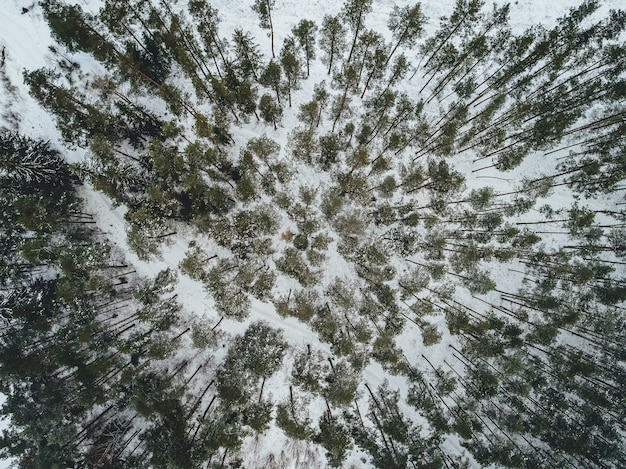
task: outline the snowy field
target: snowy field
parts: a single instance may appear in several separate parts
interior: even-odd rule
[[[10,85],[0,90],[0,125],[32,137],[48,140],[60,148],[63,144],[53,118],[32,99],[22,81],[22,72],[48,66],[51,59],[49,48],[53,43],[40,9],[32,0],[0,0],[0,47],[5,61],[3,70]],[[124,218],[125,208],[114,206],[108,197],[85,185],[81,192],[87,203],[86,211],[95,215],[98,227],[106,234],[110,242],[126,252],[128,260],[142,277],[150,277],[167,267],[176,269],[185,257],[193,232],[182,232],[162,250],[159,260],[143,261],[128,248]],[[250,317],[241,322],[226,320],[220,326],[225,335],[241,334],[251,322],[261,319],[284,331],[285,337],[294,351],[302,351],[310,344],[314,349],[331,354],[329,345],[321,341],[309,327],[296,319],[280,317],[272,305],[254,300]],[[341,2],[322,0],[276,0],[274,21],[277,26],[276,49],[280,49],[284,35],[281,31],[290,31],[301,17],[320,23],[323,15],[339,13]],[[547,1],[541,0],[522,0],[511,3],[510,23],[516,33],[536,24],[550,26],[570,7],[578,5],[580,1],[568,0]],[[268,39],[247,2],[235,2],[228,0],[216,0],[209,2],[219,10],[221,18],[220,30],[227,36],[236,28],[252,31],[264,54],[268,52]],[[203,285],[182,274],[175,290],[186,312],[217,320]],[[378,1],[367,19],[368,27],[390,36],[386,26],[387,19],[394,5],[403,6],[413,4],[408,1]],[[450,13],[454,5],[454,0],[425,0],[420,3],[428,19],[425,35],[434,31],[440,17]],[[376,388],[387,378],[392,388],[402,389],[407,386],[404,378],[387,374],[377,363],[369,365],[363,372],[363,381]],[[267,387],[275,403],[288,398],[289,370],[284,369],[268,381]],[[263,442],[247,441],[250,464],[262,457],[263,448],[281,440],[278,429],[274,428],[262,436]],[[327,78],[324,66],[315,66],[311,76],[296,93],[295,100],[301,102],[312,93],[313,85]],[[297,118],[295,109],[287,111],[283,120],[283,129],[272,136],[283,149],[287,148],[289,124]],[[527,161],[506,177],[513,181],[520,176],[540,174],[543,170],[533,161]],[[429,356],[436,366],[443,362],[448,345],[457,342],[448,334]],[[511,187],[509,181],[496,179],[500,174],[495,170],[482,174],[497,191],[504,192]],[[417,350],[421,345],[410,331],[401,336],[403,350]],[[266,132],[267,128],[259,124],[246,127],[244,135],[239,136],[237,145],[259,132]],[[558,192],[550,202],[567,207],[571,196],[564,188],[560,196]],[[84,155],[80,148],[64,151],[71,163],[81,161]],[[625,7],[622,0],[603,1],[600,15],[612,8]],[[326,267],[334,272],[350,271],[340,259],[330,259],[334,263]],[[354,450],[345,464],[360,467],[362,454]],[[80,4],[87,10],[97,11],[99,1],[81,0]],[[512,290],[519,279],[503,269],[499,278],[510,278]],[[450,437],[445,445],[458,451],[458,441]],[[486,179],[476,180],[472,181],[478,188]],[[287,291],[291,286],[285,283],[277,288]],[[468,158],[465,168],[469,171],[471,165]],[[0,467],[8,467],[9,462],[3,461]],[[325,411],[320,400],[319,413]],[[200,245],[210,241],[198,239]],[[362,392],[363,403],[368,397]],[[88,68],[92,65],[87,62],[82,65]],[[304,452],[309,448],[298,448]]]

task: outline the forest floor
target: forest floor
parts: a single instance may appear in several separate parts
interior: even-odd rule
[[[53,118],[32,99],[22,79],[22,71],[48,66],[52,56],[49,50],[53,43],[40,8],[30,0],[3,0],[0,4],[0,50],[4,50],[5,59],[0,72],[0,125],[28,136],[49,141],[56,147],[65,148]],[[109,198],[86,184],[80,191],[86,202],[86,212],[93,214],[99,228],[111,244],[120,248],[141,277],[147,278],[166,268],[176,269],[185,256],[191,240],[207,244],[191,230],[182,229],[164,246],[158,259],[147,261],[140,259],[128,246],[126,235],[125,208],[113,204]],[[292,354],[304,350],[308,346],[330,355],[330,346],[319,339],[309,326],[294,318],[286,318],[279,316],[273,305],[253,300],[251,313],[245,321],[223,320],[219,327],[225,336],[241,335],[252,321],[265,320],[273,327],[283,330]],[[510,23],[515,33],[539,23],[549,26],[568,8],[580,4],[578,0],[518,0],[511,5]],[[276,0],[275,20],[286,32],[292,29],[298,18],[307,18],[319,22],[324,14],[338,13],[341,3],[327,0]],[[258,26],[258,20],[247,4],[225,0],[217,0],[211,3],[219,10],[222,21],[219,28],[228,36],[236,28],[252,31],[266,55],[270,40]],[[180,274],[175,291],[186,313],[215,322],[219,320],[201,282]],[[511,182],[552,170],[554,166],[545,168],[529,157],[520,167],[504,176],[496,170],[481,172],[479,178],[467,177],[467,191],[489,184],[498,192],[511,188]],[[280,437],[277,428],[273,428],[259,437],[247,439],[242,454],[248,454],[247,464],[257,468],[274,452]],[[364,369],[361,386],[361,401],[366,402],[368,397],[362,389],[364,382],[376,388],[386,380],[405,397],[407,379],[386,373],[378,363],[372,363]],[[378,1],[367,21],[370,28],[383,32],[390,12],[394,4],[401,6],[409,4],[407,0],[395,1]],[[281,371],[268,380],[266,387],[275,403],[288,398],[290,369],[284,366]],[[454,0],[423,0],[422,5],[430,29],[437,27],[436,18],[449,14],[454,5]],[[271,136],[286,152],[291,121],[296,122],[296,108],[285,111],[282,129]],[[410,328],[398,338],[398,344],[405,353],[421,354],[421,342]],[[302,464],[307,459],[313,468],[324,456],[303,444],[296,448],[286,448]],[[457,343],[454,337],[446,334],[439,344],[429,350],[428,356],[437,367],[446,356],[448,345]],[[311,76],[295,94],[304,97],[311,96],[314,84],[326,79],[323,66],[315,66]],[[235,150],[257,132],[267,133],[267,126],[250,124],[236,137]],[[497,275],[499,285],[511,282],[510,291],[517,290],[519,278],[500,265]],[[569,207],[572,201],[570,192],[564,189],[551,195],[550,203],[555,207]],[[349,269],[343,260],[337,257],[328,259],[324,269],[336,273]],[[62,151],[71,163],[84,159],[84,150],[75,148]],[[475,168],[469,155],[455,169],[468,174]],[[363,454],[354,450],[346,462],[346,467],[352,464],[359,468]],[[449,437],[445,443],[454,453],[459,451],[457,438]],[[611,0],[603,3],[603,9],[624,7],[620,0]],[[99,2],[82,1],[83,8],[96,10]],[[321,398],[317,415],[312,415],[314,422],[325,411]],[[606,202],[593,200],[587,206],[601,208]],[[280,49],[282,36],[277,34],[276,50]],[[306,175],[308,184],[322,184]],[[90,68],[89,59],[85,58],[82,67]],[[280,285],[276,288],[287,290],[289,285]],[[543,243],[551,243],[548,236]]]

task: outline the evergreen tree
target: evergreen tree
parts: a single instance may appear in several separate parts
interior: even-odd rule
[[[188,7],[189,12],[198,22],[198,30],[201,35],[205,51],[214,63],[219,78],[223,78],[222,68],[227,66],[226,52],[227,42],[219,37],[218,27],[220,20],[217,10],[210,5],[204,0],[190,0]]]
[[[365,72],[365,82],[361,98],[364,96],[373,79],[379,79],[384,75],[387,55],[387,47],[382,38],[379,34],[372,32],[365,32],[361,38],[361,42],[364,42],[365,51],[363,53],[363,58],[360,75]],[[371,47],[373,53],[369,54],[368,51]]]
[[[391,14],[388,22],[388,26],[392,33],[396,42],[385,61],[385,65],[388,64],[400,45],[408,47],[414,46],[417,40],[422,33],[424,24],[426,19],[421,10],[421,5],[418,3],[411,7],[409,6],[402,8],[395,6]]]
[[[310,71],[310,62],[315,59],[316,53],[315,42],[316,44],[315,35],[317,30],[317,26],[313,21],[307,20],[301,20],[296,27],[292,28],[292,34],[297,39],[300,46],[304,51],[307,70],[307,77],[309,77]]]
[[[337,123],[348,108],[349,102],[349,98],[348,94],[350,90],[357,86],[359,77],[357,69],[352,65],[348,65],[339,73],[334,77],[334,81],[343,89],[342,95],[336,97],[332,105],[331,111],[333,118],[334,116],[332,131],[334,131]]]
[[[319,428],[319,432],[315,437],[315,441],[319,442],[326,450],[326,457],[331,467],[341,467],[348,451],[352,448],[353,444],[347,427],[338,418],[334,418],[326,414],[320,419]]]
[[[393,8],[388,23],[390,43],[365,26],[372,0],[348,0],[337,17],[325,16],[317,38],[336,93],[332,96],[324,82],[313,86],[313,95],[298,102],[303,66],[315,58],[316,24],[296,18],[278,56],[261,67],[261,55],[250,34],[236,29],[230,44],[219,35],[219,13],[204,0],[194,0],[174,12],[168,2],[107,0],[98,14],[55,0],[41,3],[55,40],[53,70],[30,71],[24,75],[34,97],[54,114],[66,144],[88,148],[85,160],[70,169],[51,145],[0,131],[0,391],[9,396],[2,413],[13,414],[13,426],[0,443],[26,467],[221,467],[241,465],[243,437],[269,428],[273,412],[267,380],[282,367],[287,345],[280,331],[253,321],[244,335],[234,339],[215,367],[209,359],[225,333],[222,318],[188,322],[174,298],[191,284],[166,272],[143,284],[94,226],[96,219],[82,210],[72,170],[124,207],[128,243],[142,259],[159,254],[160,245],[187,231],[190,222],[198,232],[179,268],[208,291],[214,310],[228,322],[245,320],[255,301],[274,302],[278,313],[305,322],[333,352],[329,358],[307,348],[294,358],[289,393],[276,407],[277,424],[290,439],[310,440],[326,448],[328,464],[340,467],[354,444],[364,453],[363,463],[381,467],[470,467],[462,449],[441,443],[455,433],[478,465],[516,467],[617,467],[623,464],[624,319],[624,212],[616,195],[624,178],[624,12],[612,11],[597,21],[599,1],[585,1],[548,27],[536,26],[514,35],[508,25],[508,6],[485,10],[481,0],[456,0],[452,13],[418,46],[420,81],[414,102],[405,93],[409,50],[415,48],[426,23],[419,4]],[[229,122],[248,122],[252,114],[278,128],[285,94],[297,109],[298,125],[289,131],[290,158],[268,137],[250,134],[242,146]],[[358,377],[370,359],[410,382],[407,401],[422,426],[413,424],[395,391],[384,385],[374,391]],[[555,168],[518,184],[495,173],[529,165],[543,151],[541,166]],[[260,0],[253,7],[274,41],[273,0]],[[461,171],[448,156],[475,152],[474,171]],[[549,196],[562,185],[579,201],[571,207]],[[420,356],[395,337],[401,333],[428,346]],[[337,258],[344,281],[322,269],[327,256]],[[327,406],[316,430],[308,416],[318,403]],[[477,183],[484,177],[514,186],[498,191]],[[332,132],[316,134],[325,113],[333,120]],[[95,60],[94,67],[77,66],[81,52]],[[346,55],[346,26],[350,28],[351,48]],[[267,88],[260,100],[256,83]],[[363,394],[371,399],[364,413]]]
[[[261,97],[258,107],[262,118],[268,123],[272,123],[276,131],[277,129],[277,123],[281,120],[283,111],[281,106],[273,99],[271,95],[266,94]]]
[[[351,28],[354,36],[353,38],[351,47],[345,64],[350,64],[358,40],[360,35],[361,30],[363,27],[366,15],[372,10],[372,0],[347,0],[342,9],[341,16]]]
[[[286,85],[288,96],[289,107],[291,107],[292,101],[292,90],[296,89],[300,81],[302,73],[301,70],[301,64],[296,54],[295,47],[295,43],[293,38],[287,38],[284,43],[283,47],[280,54],[280,61],[284,72]]]
[[[259,83],[267,87],[272,89],[275,93],[276,99],[280,105],[280,96],[282,93],[282,74],[280,65],[276,61],[272,60],[267,66],[259,78]],[[288,61],[290,67],[290,71],[294,73],[294,69],[290,66],[293,65],[293,61]]]
[[[275,0],[256,0],[252,7],[259,17],[260,23],[261,28],[270,30],[271,42],[272,58],[275,58],[274,47],[274,29],[272,19],[272,9],[273,11]]]
[[[345,35],[346,31],[339,16],[332,16],[326,15],[325,14],[320,32],[319,46],[326,55],[323,61],[328,64],[328,74],[330,75],[332,71],[333,65],[337,56],[343,53],[347,44],[346,42]]]
[[[258,71],[261,67],[261,55],[256,44],[253,41],[251,34],[240,29],[236,29],[233,35],[233,42],[235,47],[236,59],[236,64],[237,68],[244,79],[254,78],[255,82],[259,80]]]
[[[51,148],[49,143],[31,140],[9,131],[0,131],[0,179],[6,183],[10,181],[11,185],[17,192],[25,195],[36,188],[39,190],[43,189],[53,194],[56,190],[60,193],[69,190],[74,179],[63,162],[58,153]]]
[[[42,8],[55,39],[66,47],[71,51],[84,51],[93,54],[96,59],[104,61],[106,63],[114,63],[117,56],[117,50],[105,37],[97,32],[89,23],[91,17],[83,12],[80,6],[74,5],[66,5],[57,0],[47,0],[42,3]]]

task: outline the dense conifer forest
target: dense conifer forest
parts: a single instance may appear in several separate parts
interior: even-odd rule
[[[471,0],[451,1],[445,17],[430,17],[427,4],[347,0],[333,9],[302,8],[310,17],[290,17],[280,11],[294,1],[253,0],[231,7],[249,21],[233,24],[221,20],[228,3],[205,0],[105,0],[101,2],[42,0],[33,8],[45,18],[54,39],[46,68],[24,70],[23,79],[32,97],[55,119],[63,144],[42,140],[12,128],[8,113],[0,120],[0,391],[7,397],[1,412],[11,420],[0,441],[2,457],[14,457],[20,468],[288,468],[345,467],[408,468],[626,468],[626,197],[626,11],[602,9],[602,1],[589,0],[561,13],[555,24],[518,31],[511,27],[510,5]],[[124,229],[124,239],[112,237],[103,207],[92,201],[105,201]],[[10,92],[3,51],[0,73],[2,90]]]

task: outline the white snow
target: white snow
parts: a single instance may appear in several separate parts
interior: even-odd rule
[[[0,4],[0,49],[5,48],[7,77],[15,88],[14,94],[0,90],[0,105],[18,115],[20,120],[2,119],[0,123],[30,136],[50,140],[60,147],[60,137],[52,118],[33,101],[21,79],[22,71],[52,65],[48,47],[53,43],[38,6],[34,6],[25,14],[20,13],[23,7],[31,8],[33,1],[3,0]],[[82,191],[87,204],[86,211],[96,216],[97,225],[112,243],[127,253],[127,258],[141,277],[150,277],[167,267],[176,269],[185,256],[190,240],[206,244],[205,240],[191,230],[182,231],[170,245],[164,246],[160,258],[148,262],[140,260],[127,246],[124,207],[115,207],[108,198],[87,185]],[[220,325],[220,330],[229,335],[241,334],[252,321],[262,319],[281,329],[294,351],[303,350],[309,343],[313,349],[331,355],[329,345],[320,341],[315,333],[305,324],[293,318],[280,318],[272,305],[253,300],[251,316],[246,321],[238,322],[226,319]],[[280,50],[284,37],[301,18],[314,19],[319,25],[323,15],[337,13],[342,3],[326,0],[276,0],[273,23],[277,25],[276,50]],[[580,4],[579,0],[520,0],[511,5],[511,24],[516,33],[537,22],[549,26],[570,7]],[[234,2],[230,0],[216,0],[210,3],[219,10],[221,19],[220,30],[227,38],[236,27],[251,31],[265,54],[269,55],[269,39],[246,2]],[[529,157],[519,168],[505,175],[487,171],[479,173],[482,179],[470,179],[469,172],[478,166],[471,163],[471,155],[463,156],[456,169],[463,168],[468,174],[468,190],[490,184],[498,193],[511,190],[510,180],[519,181],[521,175],[532,177],[546,171],[545,167],[554,164],[554,159],[540,163]],[[219,320],[201,283],[181,274],[176,289],[180,301],[186,311],[212,324]],[[408,322],[398,343],[411,360],[426,352],[435,366],[442,366],[450,343],[456,343],[455,338],[445,333],[441,342],[424,353],[419,330]],[[286,441],[281,432],[274,428],[257,439],[248,438],[243,452],[249,464],[267,459],[271,451],[279,457],[278,450]],[[401,389],[404,397],[407,387],[405,378],[389,375],[378,363],[372,363],[363,371],[363,380],[374,389],[387,379],[392,389]],[[390,36],[385,24],[393,5],[405,6],[414,2],[402,1],[378,1],[366,22],[367,27]],[[422,1],[424,14],[429,18],[426,34],[438,27],[438,18],[451,12],[455,0]],[[288,365],[265,384],[276,403],[288,398]],[[284,157],[287,150],[287,137],[298,112],[295,107],[286,111],[280,131],[269,135],[281,145]],[[322,67],[313,67],[314,73],[294,95],[294,102],[301,102],[311,96],[313,85],[327,78]],[[510,265],[492,265],[496,275],[503,284],[509,284],[512,292],[520,278],[507,270]],[[572,195],[565,189],[560,189],[549,197],[553,207],[570,207]],[[239,145],[257,132],[268,133],[268,126],[251,124],[236,138]],[[325,270],[350,276],[349,266],[338,259],[330,259],[334,264],[325,266]],[[325,459],[319,449],[286,448],[294,454],[296,450],[319,462]],[[325,182],[314,174],[305,173],[297,176],[317,187],[324,187]],[[355,450],[346,462],[346,466],[362,467],[361,453]],[[601,11],[624,6],[621,0],[606,0]],[[75,161],[82,159],[82,150],[74,149],[68,155],[68,159]],[[450,438],[444,445],[459,454],[458,442]],[[368,398],[361,384],[359,405],[365,408]],[[440,323],[440,332],[446,332],[440,315],[433,318],[433,323]],[[460,287],[456,294],[468,296],[460,301],[473,301]],[[95,10],[98,2],[82,2]],[[536,219],[536,214],[531,212],[528,219]],[[182,2],[175,6],[181,9],[186,4]],[[601,207],[607,202],[592,202]],[[426,364],[421,371],[430,372]],[[324,409],[316,409],[319,415]]]

